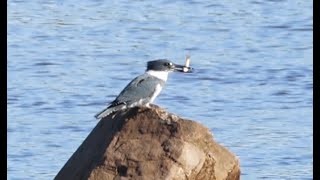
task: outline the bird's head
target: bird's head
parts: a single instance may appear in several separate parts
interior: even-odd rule
[[[149,61],[147,64],[147,71],[151,70],[156,71],[161,71],[170,72],[174,71],[179,72],[187,72],[183,70],[185,69],[183,68],[188,68],[188,72],[190,71],[191,73],[192,68],[190,67],[186,67],[182,65],[175,64],[169,60],[165,59],[159,59],[157,60]]]

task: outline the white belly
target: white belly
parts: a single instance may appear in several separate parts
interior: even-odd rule
[[[156,88],[154,93],[150,99],[150,102],[151,104],[160,93],[162,89],[161,85],[159,84],[157,84]]]

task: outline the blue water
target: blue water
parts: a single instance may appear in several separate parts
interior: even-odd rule
[[[313,137],[312,124],[313,114],[313,26],[312,1],[298,0],[260,0],[230,1],[218,0],[214,1],[204,0],[170,1],[166,0],[144,1],[76,1],[72,0],[60,1],[31,1],[9,0],[7,4],[8,8],[8,94],[7,101],[8,123],[8,140],[7,171],[9,180],[28,179],[52,179],[95,126],[97,122],[93,116],[112,100],[133,77],[144,72],[146,61],[161,58],[168,58],[177,63],[183,63],[187,54],[191,55],[191,65],[197,70],[192,74],[171,74],[167,85],[155,102],[162,107],[185,118],[194,120],[212,129],[215,139],[239,157],[241,168],[241,179],[312,179],[313,159],[312,145]]]

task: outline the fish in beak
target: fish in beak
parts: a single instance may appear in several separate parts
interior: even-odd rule
[[[191,67],[187,67],[183,65],[173,64],[173,67],[172,67],[175,72],[181,72],[188,73],[192,73],[193,70],[195,70]]]

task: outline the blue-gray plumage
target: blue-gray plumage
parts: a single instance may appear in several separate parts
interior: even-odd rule
[[[145,73],[133,79],[121,92],[113,102],[109,106],[99,113],[94,116],[98,119],[100,119],[114,112],[119,110],[136,106],[140,105],[149,106],[149,103],[152,103],[161,91],[167,79],[169,72],[175,71],[184,72],[183,70],[184,66],[177,65],[168,60],[164,59],[158,59],[160,60],[149,61],[147,64],[147,69]]]

